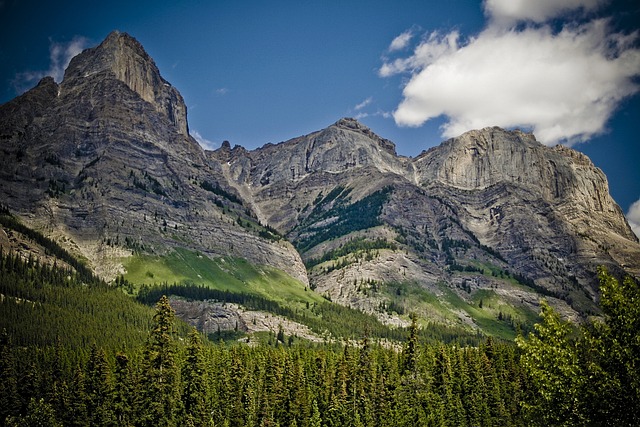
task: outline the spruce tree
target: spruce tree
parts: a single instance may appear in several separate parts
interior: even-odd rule
[[[0,425],[4,424],[4,420],[9,416],[16,415],[20,412],[20,403],[18,397],[18,375],[16,367],[16,361],[14,355],[14,348],[11,343],[10,338],[5,329],[0,336]]]
[[[174,339],[174,324],[175,314],[167,297],[163,295],[156,305],[156,312],[153,318],[154,325],[147,345],[144,352],[144,362],[142,388],[143,400],[141,407],[141,424],[145,426],[175,426],[179,400],[178,377],[178,368],[176,362],[176,353]]]
[[[116,358],[115,373],[113,395],[113,409],[115,422],[119,426],[127,427],[133,425],[133,402],[134,398],[133,391],[133,378],[129,359],[125,353],[117,353]]]
[[[415,373],[418,343],[418,335],[417,316],[415,313],[411,313],[410,318],[411,318],[410,335],[408,340],[403,350],[403,372]]]
[[[207,413],[206,402],[206,374],[204,364],[203,345],[200,335],[194,327],[188,336],[188,343],[186,351],[186,358],[185,363],[182,369],[182,382],[183,386],[182,395],[182,400],[184,407],[184,412],[191,425],[198,427],[211,425],[211,416]]]
[[[90,425],[95,426],[100,426],[109,425],[113,422],[113,418],[111,394],[111,386],[109,376],[109,369],[104,351],[100,349],[94,344],[92,347],[86,370],[85,389],[86,394],[87,410],[90,417]]]

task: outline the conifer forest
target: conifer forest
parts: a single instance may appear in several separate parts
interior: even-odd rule
[[[8,426],[457,426],[546,426],[637,425],[640,412],[640,286],[631,277],[617,278],[600,268],[601,316],[577,326],[564,320],[543,299],[540,319],[531,332],[521,334],[512,342],[485,337],[431,338],[412,315],[412,326],[386,339],[365,330],[362,336],[315,343],[278,333],[254,345],[204,336],[178,319],[165,295],[147,305],[80,269],[47,264],[12,253],[0,252],[0,308],[0,424]]]

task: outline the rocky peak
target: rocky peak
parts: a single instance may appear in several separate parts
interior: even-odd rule
[[[336,122],[333,126],[337,128],[360,133],[376,142],[378,146],[394,156],[396,155],[395,144],[389,140],[382,138],[376,134],[369,128],[353,118],[342,118]]]
[[[445,142],[438,147],[422,154],[415,161],[421,183],[437,182],[466,191],[483,191],[500,184],[506,184],[515,187],[556,206],[575,225],[578,221],[591,222],[593,229],[595,222],[601,222],[601,229],[613,230],[626,239],[636,241],[620,209],[610,196],[606,177],[602,171],[594,166],[587,156],[569,148],[558,146],[553,148],[547,147],[536,141],[534,135],[518,131],[510,131],[495,127],[471,131]]]
[[[108,74],[112,77],[124,83],[145,101],[153,105],[156,110],[166,116],[182,135],[188,135],[188,131],[186,106],[179,92],[163,79],[155,63],[137,40],[126,33],[114,31],[98,46],[84,51],[72,59],[66,71],[62,85],[66,88],[71,88],[81,84],[94,75]]]
[[[324,129],[277,144],[267,144],[255,150],[242,152],[234,148],[230,159],[233,176],[249,180],[248,184],[258,188],[277,184],[296,182],[316,173],[336,174],[372,166],[381,172],[390,172],[403,175],[407,170],[406,159],[396,156],[395,145],[391,142],[378,136],[367,127],[353,119],[346,118],[340,120]],[[224,150],[220,149],[218,155],[222,156]]]
[[[520,131],[510,131],[495,127],[491,127],[478,130],[473,130],[446,141],[437,148],[421,154],[416,160],[423,181],[435,180],[461,189],[472,190],[482,189],[504,182],[526,186],[546,186],[548,178],[557,177],[556,165],[567,163],[551,158],[559,157],[550,149],[537,142],[534,136]],[[549,197],[560,197],[559,189],[553,184],[550,189],[545,189],[544,193]]]

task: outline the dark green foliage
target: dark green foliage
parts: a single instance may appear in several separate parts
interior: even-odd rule
[[[36,231],[22,224],[18,219],[11,215],[7,209],[3,207],[0,211],[0,224],[9,229],[16,231],[44,248],[47,254],[63,261],[75,269],[81,280],[89,282],[93,282],[97,280],[90,268],[78,260],[55,242]]]
[[[158,195],[163,196],[167,196],[167,194],[161,183],[155,178],[150,175],[145,171],[142,178],[143,179],[139,179],[135,173],[131,170],[129,177],[133,179],[133,185],[138,188],[145,192],[152,192]]]
[[[362,237],[360,238],[352,239],[334,250],[325,253],[319,258],[310,259],[305,262],[305,266],[309,269],[318,264],[331,260],[335,260],[349,254],[356,254],[360,252],[365,252],[367,256],[373,251],[380,249],[386,249],[397,250],[398,248],[395,243],[389,242],[384,239],[380,238],[373,240],[368,240]]]
[[[308,311],[295,310],[263,297],[251,294],[237,293],[212,289],[205,286],[168,284],[151,286],[145,285],[140,288],[138,295],[138,301],[150,305],[163,295],[172,295],[194,300],[214,300],[242,305],[248,309],[266,311],[283,316],[308,326],[311,330],[321,335],[328,334],[336,338],[358,339],[366,334],[373,338],[381,338],[397,341],[404,341],[409,334],[406,328],[391,328],[383,324],[373,315],[328,301],[310,306]],[[438,341],[472,345],[478,342],[479,336],[460,328],[438,324],[434,324],[419,331],[422,339],[432,342]],[[227,338],[221,333],[211,335],[214,341]],[[238,337],[233,333],[229,338]]]
[[[542,304],[542,323],[535,326],[535,333],[530,333],[527,340],[519,336],[517,343],[524,351],[522,362],[532,386],[531,393],[525,407],[530,423],[534,425],[603,425],[632,426],[637,425],[637,415],[640,411],[640,380],[637,375],[640,361],[640,287],[634,279],[627,277],[620,281],[610,275],[603,269],[599,269],[601,296],[600,306],[605,317],[578,328],[560,319],[559,315],[545,303]]]
[[[5,329],[16,345],[35,346],[53,345],[59,339],[63,338],[66,344],[86,349],[95,343],[102,347],[111,349],[120,348],[124,345],[133,348],[141,345],[149,326],[149,309],[134,301],[120,290],[95,279],[87,283],[81,275],[73,271],[43,264],[32,258],[23,261],[17,254],[5,254],[0,249],[0,294],[4,295],[0,302],[0,330]]]
[[[242,201],[238,196],[223,189],[217,184],[213,184],[205,180],[200,183],[200,187],[207,191],[211,192],[228,200],[234,203],[241,205],[243,204]]]
[[[462,334],[458,328],[430,325],[419,328],[414,315],[409,329],[387,327],[371,315],[327,302],[291,308],[258,296],[224,292],[191,285],[142,287],[139,298],[145,303],[157,302],[155,313],[121,292],[123,278],[113,288],[85,273],[44,264],[0,251],[0,400],[0,425],[15,426],[183,426],[414,426],[636,425],[640,406],[640,286],[630,277],[620,281],[600,270],[602,318],[577,328],[563,321],[548,305],[543,304],[542,321],[527,339],[519,338],[516,345]],[[273,345],[215,345],[202,339],[194,330],[185,341],[165,294],[238,303],[250,308],[274,312],[306,325],[332,339],[320,345],[289,337],[282,329],[270,336]],[[0,216],[20,230],[0,206]],[[42,245],[58,252],[54,244],[42,239]],[[399,285],[393,290],[404,296],[406,289]],[[342,193],[335,193],[329,203],[338,202]]]
[[[523,426],[535,421],[523,419],[522,402],[539,400],[537,385],[526,374],[517,349],[513,345],[489,340],[471,347],[438,343],[424,344],[414,316],[403,352],[371,343],[366,336],[359,345],[346,346],[298,344],[290,346],[219,346],[203,343],[194,330],[185,341],[175,339],[172,311],[165,297],[156,306],[153,330],[144,349],[120,352],[114,357],[94,346],[89,355],[57,371],[58,361],[76,359],[77,348],[64,345],[54,351],[36,350],[16,346],[7,338],[3,339],[1,376],[8,384],[25,383],[17,392],[19,401],[10,413],[4,413],[4,425],[35,425],[36,420],[45,420],[46,425],[192,425],[196,426],[227,425],[367,426],[478,425]],[[32,374],[29,380],[21,372]],[[6,402],[7,392],[0,396]]]
[[[313,211],[303,222],[300,227],[311,234],[307,237],[302,238],[295,243],[300,252],[304,252],[322,242],[328,240],[345,235],[351,232],[371,228],[382,224],[379,218],[384,204],[388,199],[391,191],[389,187],[373,193],[351,204],[349,197],[350,190],[337,187],[317,204]],[[336,222],[332,223],[330,227],[323,226],[316,229],[312,224],[331,217],[337,217]]]
[[[195,426],[204,426],[211,425],[211,416],[207,409],[207,404],[206,400],[208,395],[206,379],[206,369],[204,357],[204,347],[199,333],[193,328],[188,337],[185,362],[182,369],[182,400],[186,423]]]

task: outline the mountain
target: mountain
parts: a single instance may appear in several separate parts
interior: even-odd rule
[[[237,292],[254,292],[290,303],[314,302],[319,294],[332,301],[367,312],[390,324],[406,324],[410,310],[431,321],[496,333],[519,324],[531,324],[543,295],[567,317],[577,320],[595,312],[597,295],[596,266],[605,265],[614,273],[626,272],[640,278],[640,245],[609,193],[606,177],[586,156],[566,147],[544,147],[533,135],[494,127],[471,131],[411,158],[398,155],[394,145],[354,119],[345,118],[317,132],[251,150],[225,143],[216,151],[204,151],[188,133],[187,109],[178,91],[162,78],[156,65],[135,38],[115,31],[96,47],[83,52],[72,60],[60,85],[46,77],[35,88],[0,107],[0,196],[2,203],[29,225],[52,238],[88,263],[99,276],[111,281],[120,275],[137,282],[203,282]]]
[[[256,264],[271,265],[306,283],[306,274],[297,252],[285,240],[260,238],[259,233],[265,231],[255,220],[225,176],[220,164],[210,161],[202,149],[188,133],[185,104],[178,91],[162,78],[154,62],[135,39],[126,34],[113,32],[98,47],[84,51],[71,61],[59,86],[50,78],[45,78],[32,90],[0,107],[0,130],[3,150],[0,194],[3,202],[33,227],[65,242],[67,247],[87,260],[101,276],[111,279],[124,272],[121,259],[137,252],[165,255],[172,248],[183,246],[213,256],[231,255],[240,256]]]

